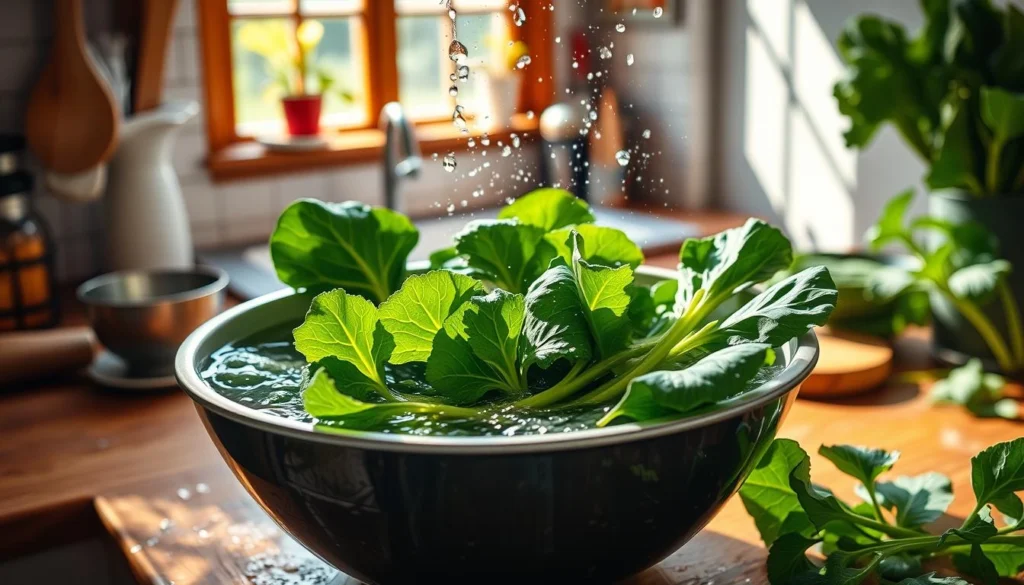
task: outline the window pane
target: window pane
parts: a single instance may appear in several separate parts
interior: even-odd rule
[[[329,15],[355,15],[362,11],[363,7],[363,0],[300,0],[300,10],[304,16]]]
[[[321,19],[325,32],[320,45],[317,50],[316,63],[327,71],[333,80],[333,85],[325,95],[323,115],[323,124],[330,126],[359,124],[366,121],[366,95],[364,91],[365,69],[365,59],[361,54],[363,45],[361,21],[357,18]]]
[[[490,67],[505,68],[504,59],[499,57],[504,54],[503,45],[508,43],[507,21],[502,13],[464,15],[458,18],[458,30],[459,40],[468,48],[471,68]],[[471,75],[469,82],[460,83],[460,102],[466,104],[470,114],[475,114],[474,110],[478,92],[475,77]]]
[[[427,14],[431,13],[444,14],[444,9],[443,2],[439,0],[395,0],[395,9],[400,14]]]
[[[271,128],[283,118],[279,98],[285,92],[273,68],[263,54],[284,54],[293,34],[292,19],[247,19],[232,22],[232,40],[233,76],[236,123],[242,132],[248,134],[254,125],[270,123]],[[244,132],[240,128],[247,127]]]
[[[235,15],[282,15],[294,12],[294,0],[228,0],[228,5],[229,13]]]
[[[448,31],[441,29],[447,26],[447,17],[429,16],[407,16],[398,18],[397,33],[400,100],[413,118],[435,118],[449,116],[451,112],[450,98],[448,94],[450,62],[445,56]],[[423,0],[432,3],[437,0]]]

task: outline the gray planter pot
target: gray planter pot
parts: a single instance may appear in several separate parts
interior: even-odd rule
[[[1012,264],[1013,270],[1009,277],[1009,283],[1019,306],[1024,302],[1024,225],[1020,222],[1024,215],[1024,196],[1014,196],[979,198],[955,191],[940,191],[929,195],[930,212],[935,217],[957,223],[973,221],[985,226],[999,241],[1000,255]],[[960,366],[973,357],[981,358],[989,370],[996,371],[1000,369],[986,343],[974,327],[964,319],[950,302],[938,295],[932,295],[932,306],[934,324],[933,349],[935,357],[944,362]],[[994,299],[982,308],[1006,340],[1010,339],[1007,327],[1008,320],[998,299]]]

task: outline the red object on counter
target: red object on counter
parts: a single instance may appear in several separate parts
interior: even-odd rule
[[[320,133],[320,118],[322,103],[322,96],[318,95],[309,96],[299,96],[283,98],[282,103],[289,133],[293,136],[314,136]]]

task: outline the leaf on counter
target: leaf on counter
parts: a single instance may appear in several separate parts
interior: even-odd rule
[[[983,504],[997,501],[1015,492],[1024,491],[1024,437],[1011,441],[997,444],[984,450],[972,459],[972,486],[978,503]]]
[[[797,533],[808,536],[814,531],[813,526],[803,509],[795,492],[790,485],[789,476],[800,462],[807,460],[808,456],[796,442],[788,439],[777,439],[771,445],[738,492],[747,512],[751,515],[766,546],[771,546],[782,534]]]
[[[891,469],[898,460],[900,455],[898,451],[891,452],[878,449],[846,445],[827,446],[823,445],[819,448],[818,453],[830,461],[842,472],[858,480],[864,485],[873,485],[879,475]]]
[[[931,472],[915,476],[901,476],[890,482],[879,482],[876,486],[877,493],[883,500],[885,507],[895,509],[895,518],[899,526],[916,528],[938,520],[946,511],[954,498],[950,479],[942,474]]]
[[[418,241],[419,233],[407,217],[393,211],[353,202],[341,203],[325,203],[315,200],[303,199],[292,203],[282,214],[270,239],[270,251],[278,278],[288,286],[318,291],[341,288],[379,304],[399,288],[404,278],[408,256]]]

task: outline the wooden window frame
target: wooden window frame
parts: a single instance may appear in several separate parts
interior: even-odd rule
[[[369,122],[374,127],[340,130],[331,136],[327,149],[298,153],[269,152],[256,141],[236,134],[230,27],[227,0],[195,0],[197,8],[206,130],[208,147],[207,167],[213,180],[219,181],[302,171],[379,160],[383,153],[384,135],[375,127],[377,114],[385,103],[398,100],[396,14],[394,0],[366,0],[362,18],[368,34],[367,58],[369,63],[387,63],[371,74],[371,67],[364,67]],[[527,73],[529,81],[522,84],[518,112],[507,129],[490,133],[493,139],[506,139],[513,132],[528,140],[537,132],[539,114],[554,101],[553,64],[553,16],[546,0],[519,0],[528,17],[526,26],[509,26],[514,38],[526,42],[533,58]],[[417,133],[422,151],[427,155],[445,151],[466,149],[469,135],[461,133],[448,121],[417,124]],[[536,112],[535,117],[522,114],[529,111]],[[511,20],[511,11],[505,15]]]

